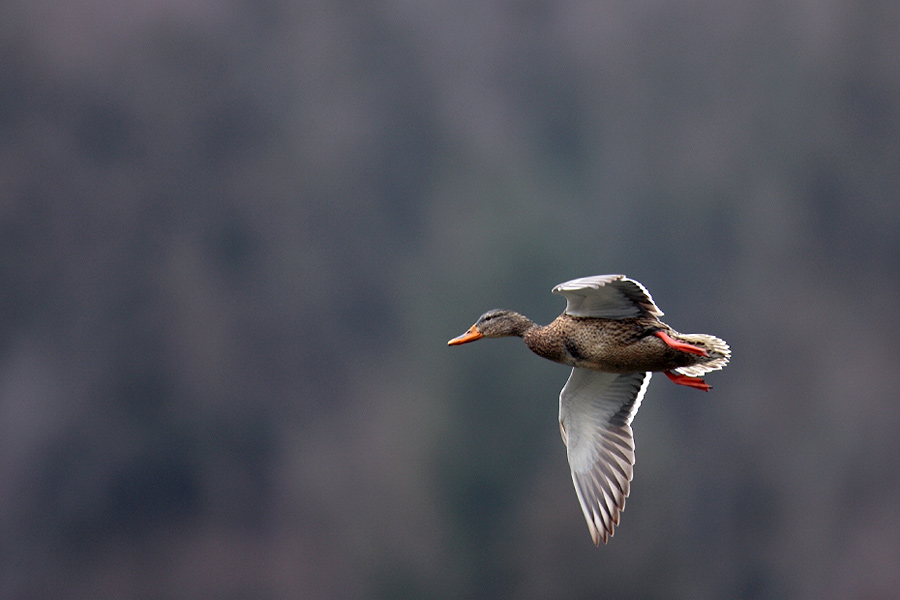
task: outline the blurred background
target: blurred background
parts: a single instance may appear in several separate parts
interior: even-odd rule
[[[900,274],[900,4],[890,0],[724,3],[707,0],[298,2],[223,0],[4,0],[0,13],[0,597],[12,599],[722,598],[883,599],[900,597],[900,371],[896,366]],[[646,284],[676,330],[720,335],[734,348],[731,366],[708,377],[715,390],[706,395],[655,376],[635,423],[637,462],[631,497],[615,537],[599,550],[592,545],[572,485],[556,421],[558,394],[570,370],[533,356],[517,339],[446,347],[488,308],[506,307],[549,323],[566,305],[549,288],[571,278],[620,271]]]

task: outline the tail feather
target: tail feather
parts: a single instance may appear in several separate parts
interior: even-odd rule
[[[731,355],[730,347],[725,341],[712,335],[700,334],[678,334],[677,339],[695,345],[701,346],[707,350],[709,357],[704,359],[700,363],[693,365],[674,369],[675,372],[692,377],[699,377],[709,372],[721,369],[728,363]]]

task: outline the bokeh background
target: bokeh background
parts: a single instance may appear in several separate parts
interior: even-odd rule
[[[900,4],[892,0],[717,2],[709,0],[483,1],[4,0],[0,12],[0,594],[9,599],[723,598],[884,599],[900,597],[900,371],[897,366],[900,276]],[[569,369],[537,358],[515,339],[445,347],[486,309],[506,306],[548,323],[565,305],[549,288],[572,277],[623,272],[645,283],[678,331],[715,333],[733,345],[733,364],[708,378],[716,389],[708,395],[654,378],[636,421],[637,474],[621,525],[608,545],[594,549],[577,505],[556,423],[557,398]]]

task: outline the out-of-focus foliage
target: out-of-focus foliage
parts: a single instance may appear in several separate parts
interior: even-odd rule
[[[751,3],[689,2],[301,2],[6,1],[0,7],[0,532],[0,596],[87,598],[888,598],[900,595],[900,421],[896,343],[900,286],[900,12],[892,1]],[[565,306],[548,289],[567,278],[607,272],[625,272],[648,286],[674,328],[720,335],[734,347],[733,365],[709,378],[716,389],[706,396],[656,377],[635,422],[638,460],[631,498],[616,537],[599,551],[592,546],[575,499],[556,425],[556,397],[568,373],[507,339],[448,349],[444,344],[489,307],[511,307],[547,323]]]

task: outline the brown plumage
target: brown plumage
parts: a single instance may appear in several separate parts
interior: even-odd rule
[[[458,345],[482,338],[519,336],[534,353],[547,359],[573,367],[569,380],[560,395],[560,427],[567,451],[577,494],[595,545],[612,535],[629,492],[634,462],[633,434],[630,424],[640,404],[652,372],[662,371],[675,383],[707,391],[711,388],[700,376],[726,366],[731,350],[723,340],[706,334],[680,334],[658,319],[662,314],[642,284],[621,275],[604,275],[573,280],[556,286],[552,291],[567,296],[566,311],[548,325],[540,326],[517,312],[501,309],[488,311],[464,334],[449,341],[448,345]]]
[[[620,320],[571,316],[564,313],[546,327],[536,326],[525,332],[522,339],[530,349],[540,356],[570,366],[614,373],[627,373],[639,371],[667,371],[711,362],[722,356],[718,350],[701,339],[691,343],[703,348],[709,356],[693,354],[672,347],[654,334],[659,331],[665,331],[672,338],[687,342],[680,333],[675,331],[655,317],[645,317]]]

